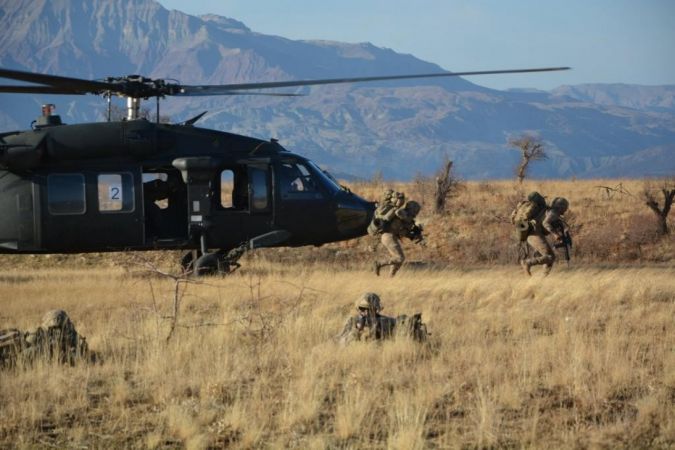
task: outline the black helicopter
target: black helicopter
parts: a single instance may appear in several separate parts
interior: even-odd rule
[[[274,139],[269,141],[193,126],[204,113],[180,124],[157,123],[139,118],[141,99],[156,98],[159,119],[159,99],[168,96],[236,95],[243,94],[293,96],[297,94],[251,92],[251,90],[328,84],[439,77],[554,71],[567,67],[446,73],[216,85],[185,85],[134,75],[95,81],[0,68],[0,77],[30,83],[23,85],[0,85],[0,93],[104,95],[108,102],[108,122],[66,125],[53,113],[53,105],[46,105],[30,131],[0,132],[0,253],[70,253],[174,249],[187,250],[181,265],[198,273],[230,270],[245,250],[263,247],[317,245],[364,236],[375,206],[339,185],[334,178],[310,160],[286,150]],[[127,117],[123,121],[110,121],[110,100],[113,95],[127,98]]]

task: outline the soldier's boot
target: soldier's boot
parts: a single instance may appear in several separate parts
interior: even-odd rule
[[[531,264],[526,260],[521,260],[521,262],[520,263],[522,268],[526,275],[531,276],[531,270],[530,272]]]
[[[545,276],[549,275],[552,269],[552,265],[545,265],[543,275],[544,273],[544,277]]]
[[[373,264],[373,269],[376,275],[376,276],[380,276],[380,270],[382,266],[378,261],[375,261]]]

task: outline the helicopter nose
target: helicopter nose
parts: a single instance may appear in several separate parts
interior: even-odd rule
[[[353,194],[338,199],[336,210],[337,229],[341,236],[345,239],[353,238],[365,235],[367,232],[367,228],[372,218],[375,208],[374,204],[363,199]]]

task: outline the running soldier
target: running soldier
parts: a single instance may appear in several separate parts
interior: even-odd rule
[[[542,208],[539,197],[543,199],[538,193],[531,193],[526,202],[521,202],[512,214],[512,222],[516,225],[521,237],[521,241],[525,241],[536,253],[531,257],[527,256],[520,261],[522,269],[529,277],[531,273],[531,267],[537,265],[545,265],[544,274],[549,274],[556,259],[554,247],[568,246],[564,242],[569,236],[566,225],[562,218],[569,208],[569,203],[565,198],[559,197],[555,198],[551,204],[550,208],[545,207],[545,201]],[[546,239],[549,235],[554,237],[553,245]],[[529,203],[535,206],[530,207]],[[536,207],[538,203],[540,207]]]
[[[422,228],[415,223],[415,218],[419,214],[421,207],[416,201],[406,201],[403,194],[388,190],[378,206],[372,222],[368,229],[369,234],[376,236],[380,234],[380,241],[391,256],[386,260],[376,260],[373,265],[375,273],[378,277],[382,267],[391,266],[389,274],[393,277],[406,259],[401,244],[401,238],[406,237],[417,243],[423,243]]]

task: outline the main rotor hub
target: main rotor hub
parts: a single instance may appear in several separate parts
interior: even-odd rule
[[[180,85],[166,82],[164,79],[154,79],[148,78],[138,75],[128,75],[124,77],[109,77],[105,79],[106,83],[110,84],[111,90],[102,93],[115,94],[130,98],[139,99],[146,99],[152,97],[163,97],[167,95],[174,95],[182,92]]]

